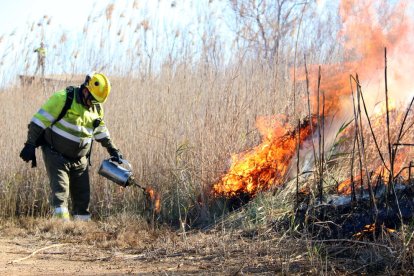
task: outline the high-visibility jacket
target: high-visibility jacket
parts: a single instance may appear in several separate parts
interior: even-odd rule
[[[33,117],[29,129],[28,142],[35,143],[39,136],[44,134],[45,141],[54,149],[65,157],[74,158],[80,158],[88,154],[91,146],[92,138],[101,143],[105,147],[115,148],[111,141],[109,132],[103,120],[103,108],[98,108],[95,104],[88,109],[82,103],[80,87],[76,87],[73,100],[71,105],[61,120],[56,121],[65,104],[66,98],[66,90],[62,90],[55,93],[45,102],[37,113]],[[94,129],[94,120],[100,120],[99,125]]]
[[[35,48],[34,52],[37,52],[39,57],[45,57],[46,55],[46,49],[42,47],[40,47],[36,49]]]

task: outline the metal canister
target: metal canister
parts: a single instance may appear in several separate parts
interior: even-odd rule
[[[102,163],[98,171],[99,174],[121,186],[125,187],[128,183],[128,179],[132,176],[132,169],[130,164],[125,160],[121,159],[122,164],[120,164],[114,162],[109,159],[105,159]],[[125,165],[127,168],[122,167],[121,165]]]

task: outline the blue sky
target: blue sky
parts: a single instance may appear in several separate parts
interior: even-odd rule
[[[87,18],[91,13],[104,10],[109,3],[113,3],[120,8],[124,7],[127,14],[134,0],[118,0],[114,1],[108,0],[33,0],[0,0],[1,5],[0,14],[0,35],[9,34],[15,30],[25,28],[33,22],[39,22],[45,14],[51,18],[53,25],[69,30],[78,30],[82,28]],[[136,2],[140,9],[145,9],[147,13],[158,17],[159,19],[177,23],[178,24],[188,24],[193,20],[196,14],[195,10],[199,9],[203,2],[207,3],[209,1],[179,0],[181,1],[167,0],[140,0]],[[173,4],[175,8],[171,8]]]
[[[36,61],[36,56],[33,52],[43,38],[48,52],[47,59],[46,74],[74,73],[88,69],[98,63],[106,58],[104,65],[127,58],[126,51],[136,49],[134,43],[139,40],[142,51],[142,40],[143,32],[142,28],[137,32],[133,32],[143,21],[149,20],[151,27],[148,33],[148,43],[162,45],[165,49],[155,49],[157,58],[171,48],[173,35],[177,31],[183,37],[200,41],[202,29],[202,17],[208,6],[220,13],[219,6],[226,1],[215,1],[210,6],[209,1],[189,0],[176,1],[172,0],[54,0],[19,0],[9,1],[1,0],[0,17],[0,55],[0,73],[3,81],[19,74],[33,74]],[[115,8],[110,23],[110,31],[106,19],[106,9],[109,4],[114,4]],[[101,47],[103,37],[105,46]],[[11,76],[5,78],[4,72]],[[165,42],[166,37],[171,40]],[[152,44],[145,47],[151,48]],[[88,30],[86,35],[84,28]]]
[[[52,20],[57,24],[65,28],[81,28],[83,23],[77,18],[87,17],[93,6],[94,1],[90,0],[72,0],[68,1],[56,0],[38,0],[34,1],[26,0],[0,0],[1,4],[0,15],[0,35],[9,34],[16,29],[26,28],[27,24],[38,21],[45,15],[51,16]]]
[[[116,68],[113,64],[128,64],[135,68],[145,68],[145,57],[151,54],[155,57],[151,62],[160,65],[171,52],[177,56],[187,51],[190,56],[196,59],[200,53],[201,44],[205,37],[214,41],[214,35],[218,35],[221,42],[220,50],[227,54],[231,49],[234,36],[232,22],[228,13],[230,5],[228,0],[64,0],[1,0],[0,19],[0,84],[21,74],[29,75],[34,73],[36,62],[36,56],[33,52],[43,38],[47,49],[46,74],[70,74],[93,70],[97,67],[108,69],[122,74],[122,69]],[[105,11],[109,4],[115,4],[115,10],[110,21],[109,31]],[[142,27],[136,32],[137,26],[149,19],[151,27],[148,32],[144,32]],[[327,0],[318,0],[321,10]],[[146,35],[149,40],[143,41]]]

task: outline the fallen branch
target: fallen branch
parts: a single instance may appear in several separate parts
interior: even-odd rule
[[[332,239],[330,240],[312,240],[312,242],[319,242],[323,243],[330,242],[347,242],[351,243],[367,245],[381,247],[387,249],[391,254],[395,254],[396,252],[394,251],[388,246],[381,244],[369,242],[360,241],[356,240],[344,239]]]
[[[380,262],[378,261],[374,261],[376,262],[372,262],[364,265],[352,271],[350,274],[354,274],[359,271],[369,266],[375,265],[376,264]]]
[[[64,246],[69,244],[70,243],[66,243],[62,244],[54,244],[50,246],[44,247],[34,251],[28,256],[18,259],[11,261],[8,262],[8,264],[12,264],[17,263],[30,258],[34,256],[35,255],[40,252],[51,248]]]

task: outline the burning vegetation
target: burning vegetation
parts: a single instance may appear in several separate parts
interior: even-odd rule
[[[150,213],[154,215],[158,215],[160,213],[161,209],[161,199],[160,194],[150,187],[146,187],[144,191],[145,199],[145,209],[149,211],[150,211]]]
[[[293,17],[286,18],[286,31],[282,38],[267,36],[266,27],[262,35],[255,33],[239,43],[225,43],[236,48],[248,43],[252,51],[222,65],[214,59],[220,59],[220,44],[215,40],[212,27],[202,35],[204,47],[194,47],[182,39],[194,36],[183,32],[174,32],[169,60],[162,65],[160,76],[152,67],[152,58],[163,51],[149,41],[138,39],[142,43],[123,56],[133,63],[124,70],[129,74],[114,81],[118,89],[108,106],[117,111],[120,105],[129,112],[118,112],[113,119],[123,146],[134,163],[139,165],[137,179],[158,185],[144,190],[144,211],[133,189],[123,190],[112,196],[113,187],[94,175],[93,215],[132,212],[141,219],[135,223],[125,216],[119,223],[96,223],[104,228],[91,231],[91,246],[99,239],[114,262],[119,262],[117,237],[121,240],[130,254],[125,257],[129,266],[135,261],[151,260],[160,264],[160,257],[172,258],[178,262],[167,266],[182,269],[176,273],[207,273],[199,268],[232,268],[222,274],[260,273],[274,266],[282,266],[281,270],[274,269],[270,274],[314,274],[324,272],[334,274],[371,272],[365,269],[385,260],[390,260],[389,271],[408,254],[412,259],[414,244],[412,224],[414,211],[412,165],[414,140],[412,102],[413,24],[404,14],[402,1],[339,0],[342,30],[337,36],[322,32],[317,34],[319,40],[338,38],[336,46],[326,51],[329,45],[311,41],[312,26],[298,25],[301,8],[315,1],[231,1],[252,4],[294,3]],[[29,171],[19,163],[4,159],[2,173],[2,217],[20,215],[47,216],[44,173]],[[29,97],[28,102],[38,102],[38,90],[23,90],[4,94],[4,125],[22,138],[22,120],[10,121],[30,112],[30,107],[18,102]],[[287,110],[286,115],[258,117],[256,125],[262,138],[258,144],[232,156],[229,167],[217,163],[229,149],[238,145],[238,135],[251,117],[275,110]],[[151,220],[179,227],[180,231],[166,235],[154,227],[148,240],[131,225],[142,225],[141,213]],[[298,29],[297,44],[312,44],[314,51],[299,47],[294,63],[292,44],[280,43],[280,48],[269,47],[254,56],[262,38],[266,47],[268,42],[293,42],[292,33]],[[260,29],[260,7],[256,6],[258,17],[247,14],[244,5],[240,3],[240,19],[246,19],[245,30],[255,32]],[[266,193],[239,210],[227,213],[233,199],[251,199],[269,190],[275,193]],[[9,139],[9,131],[2,131],[5,152],[17,147],[20,139]],[[139,31],[147,38],[158,36],[152,30],[152,22],[142,20]],[[393,234],[390,247],[377,245],[379,233]],[[292,72],[293,90],[285,69],[293,64],[298,67]],[[218,179],[208,188],[214,200],[213,205],[204,192],[211,179]],[[386,249],[390,257],[375,258],[379,248]],[[355,270],[343,265],[345,261],[362,263]],[[96,49],[91,54],[75,55],[76,59],[86,64],[83,57],[94,57]],[[337,250],[323,252],[327,243],[339,245]],[[270,21],[277,36],[281,35],[281,25]],[[354,257],[364,245],[368,256]],[[189,60],[177,60],[174,53],[184,53]],[[206,229],[195,236],[190,227]],[[306,64],[312,60],[325,60],[326,64]],[[315,270],[293,270],[305,264]],[[47,225],[41,229],[48,236],[53,233]],[[228,171],[219,176],[217,172],[220,165]],[[58,234],[74,233],[76,237],[84,237],[66,229]],[[403,249],[401,255],[394,254],[400,245]],[[266,56],[266,64],[258,60],[261,55]],[[107,250],[110,241],[116,250]],[[194,260],[203,260],[203,265],[194,264]],[[202,63],[195,62],[198,56],[203,57]],[[103,259],[100,254],[96,260],[101,263]],[[110,5],[108,20],[113,14]],[[142,248],[137,248],[136,243],[143,243]],[[109,44],[101,49],[114,48]],[[154,238],[160,241],[153,246]],[[97,152],[101,158],[105,152]]]
[[[412,126],[409,122],[409,112],[412,106],[412,101],[405,113],[397,110],[397,102],[405,102],[413,95],[410,89],[411,77],[404,71],[410,67],[410,62],[404,58],[405,55],[414,56],[414,49],[408,42],[407,34],[414,29],[411,20],[399,21],[404,13],[404,2],[393,5],[384,2],[350,0],[352,1],[340,1],[340,13],[343,28],[338,38],[345,50],[346,61],[322,65],[303,66],[303,71],[294,76],[297,81],[307,81],[307,92],[304,98],[308,101],[309,116],[296,128],[288,123],[283,115],[258,118],[257,127],[263,137],[262,143],[253,148],[232,156],[232,163],[227,173],[213,187],[214,194],[229,197],[245,194],[253,196],[258,192],[282,185],[287,180],[286,176],[298,146],[303,147],[305,141],[312,137],[319,143],[333,140],[330,136],[339,135],[334,131],[325,129],[323,125],[317,126],[317,119],[308,120],[312,113],[335,126],[335,122],[350,120],[348,127],[341,133],[339,138],[350,141],[344,150],[351,148],[352,160],[351,177],[339,183],[336,190],[341,194],[349,194],[355,185],[367,188],[379,177],[387,183],[397,177],[408,176],[411,170],[405,170],[412,151],[406,147],[411,143],[407,134]],[[377,20],[379,11],[386,12],[390,19],[386,27]],[[380,90],[369,85],[363,88],[367,81],[381,83],[386,97],[380,96]],[[326,150],[323,144],[323,150],[312,157],[317,161],[323,160]],[[384,49],[388,44],[388,54],[392,55],[391,63],[387,59],[387,51],[383,60]],[[364,81],[360,81],[357,71],[362,71]],[[394,93],[388,93],[388,84],[392,84]],[[385,81],[382,77],[381,69],[385,68]],[[323,128],[317,136],[315,131],[317,127]],[[392,72],[388,73],[387,66],[392,66]],[[364,12],[365,16],[361,17],[359,12]]]
[[[228,173],[221,178],[220,182],[214,185],[213,188],[215,194],[230,197],[246,194],[253,197],[257,192],[281,185],[286,181],[285,177],[287,173],[292,159],[295,155],[297,147],[309,138],[316,126],[316,120],[314,117],[305,119],[299,126],[295,128],[286,122],[286,118],[281,116],[277,117],[262,117],[257,120],[257,126],[263,137],[262,143],[250,150],[232,157],[232,164]],[[299,142],[297,137],[299,134]]]
[[[228,171],[212,188],[214,195],[232,198],[243,196],[254,197],[258,192],[285,186],[289,170],[293,167],[293,160],[297,160],[296,179],[296,199],[296,218],[298,223],[320,223],[327,220],[335,223],[336,227],[326,226],[328,233],[324,231],[323,237],[360,237],[369,232],[376,232],[380,229],[397,229],[404,222],[413,218],[414,204],[412,181],[414,134],[412,129],[414,122],[412,111],[414,99],[411,86],[412,67],[406,56],[414,57],[414,49],[407,38],[408,32],[414,30],[411,20],[399,21],[404,13],[404,5],[399,3],[392,7],[385,3],[372,1],[340,1],[340,7],[343,29],[339,37],[345,50],[346,62],[333,63],[320,66],[304,64],[303,71],[293,76],[298,81],[306,82],[306,94],[302,95],[308,106],[308,117],[295,127],[288,123],[285,116],[262,117],[257,120],[257,127],[263,138],[261,143],[253,148],[232,156],[232,163]],[[299,150],[310,152],[313,147],[313,155],[307,163],[314,163],[313,177],[308,177],[299,184],[299,176],[304,170],[299,165]],[[385,10],[391,19],[386,28],[378,22],[376,11]],[[332,171],[334,167],[342,169],[341,173],[348,172],[344,180],[332,175],[327,176],[327,169]],[[328,129],[325,125],[337,126],[340,121],[345,122],[339,130]],[[341,155],[341,164],[333,157]],[[305,200],[299,200],[299,195],[304,195]],[[361,16],[355,11],[366,12]],[[333,179],[336,185],[328,185]],[[388,61],[389,54],[393,60]],[[374,87],[373,82],[380,86]],[[392,86],[392,91],[387,90]]]

